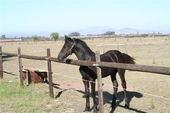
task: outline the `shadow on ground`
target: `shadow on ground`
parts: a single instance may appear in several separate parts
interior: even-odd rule
[[[118,91],[117,106],[113,109],[111,109],[110,113],[113,113],[117,107],[121,107],[125,109],[127,109],[134,112],[141,113],[145,113],[147,112],[143,111],[133,108],[129,106],[129,108],[124,107],[126,106],[120,105],[120,103],[124,102],[124,93],[125,92],[121,91],[119,93]],[[141,94],[142,93],[131,91],[127,91],[127,94],[129,105],[130,103],[134,97],[136,98],[140,98],[144,96]],[[105,106],[106,102],[108,105],[109,103],[111,107],[112,100],[112,96],[114,96],[110,93],[105,91],[103,93],[103,101]],[[58,86],[54,85],[54,89],[55,88],[62,90],[56,95],[56,98],[59,98],[62,94],[64,91],[71,90],[69,89],[62,89]],[[85,94],[85,92],[81,90],[79,90],[71,89],[73,90],[83,94]],[[82,97],[85,98],[85,96]],[[96,93],[97,95],[97,92]]]
[[[139,113],[147,113],[144,111],[138,110],[129,106],[129,107],[130,108],[126,108],[125,106],[119,104],[123,102],[124,103],[125,103],[124,100],[124,93],[125,92],[121,91],[119,93],[118,91],[117,106],[113,109],[111,109],[110,113],[113,113],[117,107],[121,107],[125,109],[126,109]],[[142,93],[131,91],[127,91],[127,96],[129,105],[130,105],[130,103],[134,97],[136,98],[140,98],[144,96],[141,94]],[[111,105],[112,101],[112,94],[108,92],[105,92],[104,90],[103,95],[104,98],[103,99],[105,105],[107,103]]]

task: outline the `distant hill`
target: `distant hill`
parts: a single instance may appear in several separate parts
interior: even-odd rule
[[[94,27],[90,27],[79,30],[78,33],[79,31],[81,35],[94,34],[94,35],[97,34],[102,34],[109,31],[113,31],[117,34],[136,34],[138,31],[139,34],[144,33],[148,33],[159,32],[156,30],[147,30],[141,29],[131,28],[129,27],[120,29],[116,29],[112,27],[106,26],[98,26]]]
[[[79,32],[84,35],[91,34],[102,34],[108,31],[114,31],[116,30],[112,28],[107,26],[99,26],[97,27],[90,27],[82,29],[77,32]]]
[[[109,31],[113,31],[117,34],[121,34],[121,33],[125,34],[134,33],[140,32],[142,31],[134,28],[129,28],[115,29],[111,27],[105,26],[99,26],[97,27],[90,27],[83,29],[82,29],[77,32],[81,32],[79,33],[83,35],[92,34],[102,34]]]
[[[116,33],[121,33],[125,34],[134,33],[140,32],[140,30],[133,28],[124,28],[122,29],[116,30]]]
[[[49,37],[49,34],[52,32],[58,32],[60,36],[62,36],[70,34],[72,32],[78,32],[82,35],[86,35],[91,34],[95,35],[98,34],[104,34],[106,32],[115,32],[115,34],[137,34],[135,33],[139,32],[139,34],[146,33],[151,33],[156,32],[154,33],[160,32],[162,31],[155,30],[139,29],[128,27],[127,27],[120,29],[116,29],[112,27],[108,26],[91,26],[93,27],[82,28],[84,29],[70,30],[71,29],[65,30],[48,31],[47,29],[47,31],[33,32],[25,32],[9,33],[0,33],[0,36],[5,34],[7,38],[10,37],[25,37],[35,35],[41,36],[45,36]],[[167,33],[169,32],[164,32]]]

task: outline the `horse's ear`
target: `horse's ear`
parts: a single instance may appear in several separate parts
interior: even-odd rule
[[[69,36],[65,35],[65,39],[71,38]]]
[[[65,41],[70,42],[74,41],[69,37],[70,36],[65,35]]]

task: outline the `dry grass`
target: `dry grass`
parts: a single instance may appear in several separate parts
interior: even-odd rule
[[[119,100],[120,104],[115,110],[116,113],[119,112],[134,113],[132,112],[166,113],[170,112],[169,108],[170,104],[170,80],[169,76],[164,75],[147,73],[127,71],[126,75],[127,85],[129,92],[130,98],[132,99],[130,103],[130,109],[126,109],[123,107],[124,101],[122,103],[122,93],[121,84],[118,76],[119,86]],[[155,38],[144,38],[140,39],[138,38],[132,38],[124,39],[126,38],[114,39],[103,39],[85,40],[90,47],[95,51],[99,50],[101,54],[111,49],[117,49],[123,52],[127,53],[132,56],[136,59],[137,64],[153,65],[166,66],[170,66],[170,37],[157,37]],[[75,89],[84,90],[83,85],[81,81],[81,76],[79,73],[77,66],[72,66],[64,64],[52,63],[52,69],[54,73],[53,78],[56,83],[60,83],[60,87],[65,88],[71,88],[74,90],[67,90],[63,91],[60,97],[54,100],[50,100],[45,98],[41,98],[38,102],[45,105],[49,102],[48,109],[41,109],[36,103],[35,107],[35,112],[41,112],[72,113],[70,112],[76,113],[83,112],[85,104],[85,100],[86,99],[82,98],[83,94]],[[3,51],[16,53],[17,47],[21,47],[23,54],[34,55],[39,55],[46,56],[46,49],[50,47],[52,56],[56,57],[58,54],[63,44],[62,41],[53,42],[47,41],[49,42],[31,42],[9,43],[5,44],[1,43]],[[14,74],[14,76],[7,74],[3,75],[5,80],[13,80],[17,79],[18,69],[18,63],[17,58],[7,58],[4,62],[4,70]],[[110,112],[110,104],[112,96],[112,84],[109,77],[103,79],[104,84],[104,108],[106,113]],[[23,66],[26,68],[34,68],[47,69],[47,63],[44,61],[36,61],[23,59]],[[29,87],[35,88],[37,87],[41,93],[48,92],[48,87],[44,84],[37,84]],[[4,107],[2,112],[17,112],[16,109],[12,108]],[[5,103],[6,103],[7,99],[1,98],[1,103]],[[55,89],[55,96],[62,90]],[[36,89],[31,91],[40,94]],[[74,55],[69,58],[75,58]],[[59,103],[55,107],[56,102]],[[152,96],[148,94],[154,94]],[[25,107],[23,108],[21,109],[26,109]],[[6,104],[3,106],[7,106]],[[31,102],[34,103],[34,101]]]

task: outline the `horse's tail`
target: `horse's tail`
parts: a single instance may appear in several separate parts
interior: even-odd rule
[[[122,55],[124,59],[124,63],[135,64],[135,60],[134,62],[135,59],[132,57],[124,53],[122,53]]]

